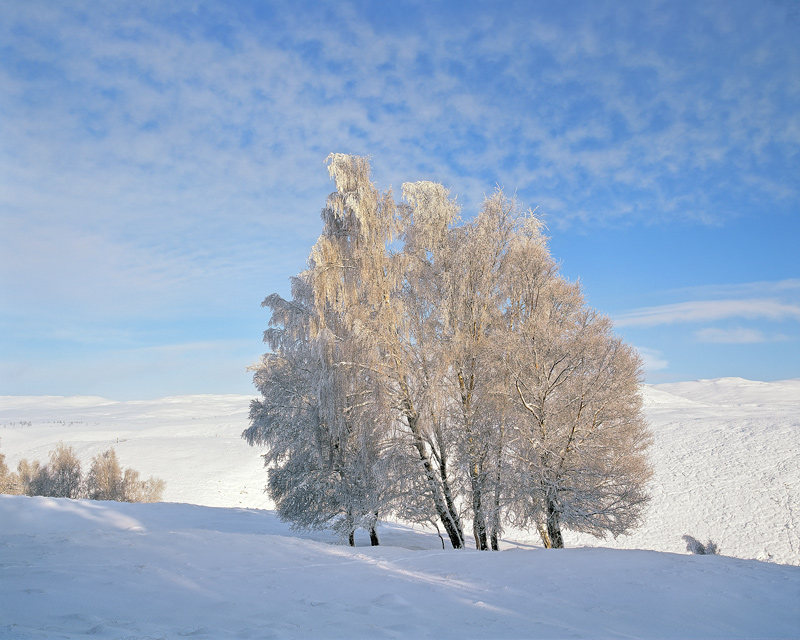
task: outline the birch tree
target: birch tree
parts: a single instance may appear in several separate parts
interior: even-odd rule
[[[563,547],[562,527],[599,536],[624,534],[637,525],[648,498],[644,487],[651,474],[645,451],[651,440],[642,415],[638,388],[642,381],[641,364],[635,351],[613,335],[610,321],[585,305],[579,286],[559,277],[551,261],[529,260],[522,258],[507,289],[511,303],[507,317],[510,326],[507,349],[515,411],[512,464],[515,468],[513,511],[516,525],[536,525],[545,547]],[[525,255],[524,241],[517,249]]]
[[[139,472],[130,468],[122,469],[113,447],[93,457],[91,466],[86,478],[86,492],[89,499],[98,500],[108,500],[125,502],[151,503],[160,501],[165,487],[165,480],[152,477],[141,481]]]
[[[269,469],[267,490],[275,502],[280,517],[298,527],[311,529],[332,528],[353,543],[353,535],[358,523],[346,484],[351,482],[347,454],[347,442],[342,441],[336,427],[328,422],[323,407],[333,390],[326,378],[326,342],[330,334],[328,330],[319,331],[313,306],[313,293],[307,271],[293,279],[291,300],[285,300],[276,294],[269,296],[263,303],[272,310],[271,326],[265,333],[265,340],[273,351],[264,355],[255,372],[254,381],[262,396],[251,404],[250,416],[251,426],[242,434],[250,444],[266,445],[265,464]]]
[[[451,226],[458,218],[459,208],[441,185],[428,182],[403,184],[403,197],[407,204],[400,210],[404,252],[391,263],[398,285],[392,298],[391,315],[376,326],[382,357],[382,379],[394,410],[398,412],[399,422],[395,437],[398,446],[405,447],[406,456],[417,462],[419,497],[425,504],[414,500],[398,507],[402,515],[421,514],[423,519],[441,522],[454,549],[464,547],[463,525],[458,505],[459,491],[454,485],[453,464],[453,440],[447,424],[447,409],[441,382],[447,371],[447,361],[442,336],[441,298],[443,281],[441,276],[448,268],[447,248]]]
[[[251,407],[251,427],[243,434],[248,441],[271,446],[265,462],[275,465],[270,471],[269,488],[281,515],[299,526],[335,528],[353,544],[356,527],[368,528],[373,545],[378,543],[376,526],[386,495],[384,474],[377,472],[383,461],[379,454],[381,435],[386,416],[375,416],[374,346],[367,338],[368,326],[386,298],[386,244],[391,241],[393,214],[391,195],[382,196],[369,181],[369,163],[364,159],[335,154],[328,157],[329,171],[337,186],[322,212],[324,229],[311,254],[308,270],[295,279],[292,302],[273,295],[264,301],[272,310],[271,328],[264,337],[274,351],[263,358],[255,377],[264,398]]]
[[[95,500],[103,500],[124,501],[123,478],[123,472],[113,447],[93,457],[91,467],[86,479],[86,487],[88,498]]]
[[[498,189],[486,199],[475,220],[460,223],[460,208],[442,185],[430,182],[404,183],[401,205],[372,185],[368,160],[334,153],[328,159],[328,170],[336,186],[322,211],[323,231],[312,250],[307,270],[293,280],[291,301],[272,294],[264,303],[273,313],[265,338],[271,349],[256,369],[254,380],[263,397],[251,405],[251,426],[243,435],[250,443],[268,445],[269,489],[282,517],[301,527],[333,527],[353,544],[353,530],[365,526],[377,544],[376,524],[382,513],[443,526],[454,549],[465,546],[464,523],[470,520],[477,549],[497,549],[503,525],[536,526],[546,547],[563,547],[562,527],[603,535],[620,535],[637,524],[646,500],[648,434],[637,393],[642,371],[635,352],[613,335],[610,322],[585,304],[579,287],[562,279],[548,249],[541,222]]]
[[[63,497],[76,499],[82,497],[84,492],[84,485],[80,461],[73,447],[60,443],[51,451],[48,464],[42,468],[40,481],[44,486],[40,494],[52,497]]]

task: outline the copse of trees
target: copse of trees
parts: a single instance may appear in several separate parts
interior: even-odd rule
[[[157,502],[161,500],[166,483],[161,479],[151,477],[141,481],[139,472],[129,468],[122,470],[113,447],[94,457],[88,474],[84,477],[79,460],[73,448],[62,443],[49,453],[49,462],[43,466],[39,461],[29,462],[26,458],[19,461],[16,474],[9,472],[4,459],[4,455],[0,453],[0,493],[34,496],[77,498],[87,498],[95,500],[110,500],[124,502]]]
[[[359,526],[369,530],[373,544],[377,544],[376,523],[388,515],[442,527],[454,548],[463,548],[468,525],[477,549],[497,549],[504,525],[536,528],[546,547],[563,547],[562,527],[599,536],[624,534],[637,526],[648,498],[645,488],[651,473],[645,453],[650,442],[638,391],[643,376],[636,351],[615,336],[610,321],[587,305],[578,285],[561,276],[547,246],[541,221],[498,189],[485,200],[475,219],[462,223],[459,206],[442,185],[425,181],[403,185],[401,202],[372,185],[368,159],[334,153],[327,162],[336,187],[322,212],[324,227],[304,271],[293,279],[291,300],[272,294],[263,303],[273,313],[264,338],[270,349],[255,369],[254,382],[262,397],[251,404],[250,426],[242,435],[251,444],[267,445],[268,489],[281,517],[302,528],[334,528],[353,545],[353,533]]]

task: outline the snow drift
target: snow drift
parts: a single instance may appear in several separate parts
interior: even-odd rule
[[[247,425],[248,396],[189,396],[142,402],[116,402],[98,398],[0,397],[0,445],[12,469],[22,457],[44,460],[58,440],[74,446],[85,465],[99,452],[113,445],[122,464],[167,480],[165,499],[174,502],[149,505],[0,496],[0,638],[78,637],[87,634],[110,638],[147,637],[600,637],[604,636],[787,637],[800,635],[800,567],[800,546],[797,518],[800,480],[800,380],[767,383],[726,379],[644,387],[645,409],[654,434],[652,500],[645,524],[631,536],[607,541],[566,533],[567,550],[541,550],[537,533],[506,531],[501,553],[443,551],[437,534],[396,524],[381,525],[382,548],[338,546],[331,533],[299,534],[276,519],[262,490],[266,478],[258,452],[238,437]],[[715,542],[724,556],[687,556],[683,534]]]
[[[4,527],[0,547],[0,636],[7,638],[97,637],[102,638],[267,638],[276,637],[338,638],[703,637],[789,637],[797,634],[800,615],[800,568],[724,557],[590,548],[557,550],[519,548],[498,553],[442,550],[436,537],[396,525],[381,530],[387,546],[352,548],[295,535],[269,511],[213,508],[181,504],[131,504],[0,495],[0,520]]]

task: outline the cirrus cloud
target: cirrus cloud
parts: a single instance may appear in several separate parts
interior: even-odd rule
[[[768,335],[759,330],[738,327],[738,328],[725,329],[711,327],[696,331],[695,337],[701,342],[724,344],[753,344],[784,340],[787,338],[782,335]]]
[[[644,308],[620,315],[615,318],[615,324],[620,327],[645,327],[668,324],[692,322],[706,322],[734,318],[783,320],[788,319],[800,320],[800,305],[788,303],[775,299],[751,298],[752,299],[691,301]]]

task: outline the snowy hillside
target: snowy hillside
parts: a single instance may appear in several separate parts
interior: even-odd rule
[[[13,470],[21,458],[45,460],[56,442],[63,441],[77,450],[86,471],[93,456],[113,446],[123,466],[135,468],[145,477],[153,475],[167,480],[164,501],[189,503],[211,506],[238,506],[256,508],[270,508],[271,504],[263,492],[265,473],[259,451],[246,444],[240,437],[247,424],[250,396],[228,395],[171,397],[150,401],[117,402],[94,397],[0,397],[0,450],[6,454],[8,467]]]
[[[655,437],[651,453],[656,472],[651,487],[653,498],[645,524],[631,536],[613,541],[566,533],[567,546],[605,546],[685,553],[684,534],[715,541],[724,555],[800,565],[800,380],[765,383],[730,378],[644,387],[645,410]],[[92,456],[113,445],[122,464],[166,480],[165,501],[211,506],[270,508],[272,504],[262,491],[266,478],[258,450],[248,446],[239,436],[246,427],[250,396],[176,396],[153,401],[117,402],[91,397],[0,397],[0,448],[12,470],[21,458],[46,460],[48,452],[60,440],[75,447],[87,469]],[[506,539],[539,546],[538,534],[509,531]]]
[[[143,402],[115,402],[98,398],[0,397],[0,448],[12,470],[21,458],[44,460],[59,439],[75,447],[85,465],[98,453],[113,445],[122,464],[167,480],[165,500],[178,504],[138,505],[0,495],[0,638],[101,637],[438,637],[708,637],[800,637],[800,567],[800,548],[800,380],[767,383],[725,379],[644,387],[645,408],[654,434],[652,502],[645,525],[633,535],[613,541],[566,533],[567,547],[602,547],[545,551],[534,534],[507,531],[500,553],[442,551],[437,535],[397,524],[381,525],[382,548],[341,547],[330,533],[298,534],[276,519],[262,490],[266,478],[258,452],[239,438],[247,423],[249,396],[186,396]],[[681,535],[715,541],[724,557],[687,555]],[[359,545],[369,543],[361,531]]]
[[[655,438],[651,453],[656,473],[651,484],[652,501],[646,523],[629,538],[599,542],[584,536],[569,536],[567,540],[570,545],[599,544],[605,546],[684,552],[681,535],[688,534],[704,541],[712,539],[724,555],[800,565],[800,379],[767,383],[728,378],[662,385],[644,388],[645,410]]]
[[[800,630],[800,568],[715,556],[696,556],[604,549],[524,549],[494,553],[442,551],[437,539],[395,526],[383,527],[385,546],[349,548],[295,535],[269,511],[213,508],[181,504],[132,504],[0,496],[0,638],[99,638],[381,638],[792,637]]]

